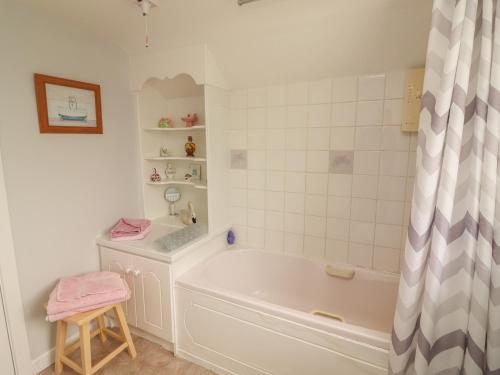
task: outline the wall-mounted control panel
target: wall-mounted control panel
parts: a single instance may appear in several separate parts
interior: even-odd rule
[[[406,72],[405,87],[405,94],[403,108],[403,112],[402,131],[407,132],[418,132],[418,128],[421,105],[421,99],[423,94],[424,68],[418,69],[411,69]]]

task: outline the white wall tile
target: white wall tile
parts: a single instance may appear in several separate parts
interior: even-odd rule
[[[354,161],[353,172],[354,174],[377,175],[379,174],[379,169],[380,151],[354,151]]]
[[[349,220],[344,219],[332,218],[328,217],[327,220],[327,238],[338,240],[347,241],[349,240],[349,230],[350,224]]]
[[[231,219],[233,224],[238,225],[246,226],[247,224],[247,209],[243,207],[231,207]]]
[[[408,161],[409,153],[405,151],[406,152],[392,151],[383,151],[381,155],[380,164],[380,176],[406,176],[408,172]]]
[[[248,208],[257,209],[261,209],[262,211],[265,207],[265,190],[253,190],[251,189],[247,191],[247,202]]]
[[[355,101],[357,98],[357,91],[358,81],[356,76],[349,76],[345,77],[333,78],[333,102],[344,102]]]
[[[270,191],[284,191],[285,185],[285,174],[284,172],[276,171],[267,171],[266,178],[266,184],[265,188]]]
[[[316,195],[306,194],[305,201],[305,213],[307,214],[319,216],[326,216],[327,206],[327,197],[322,195]]]
[[[247,128],[247,110],[245,109],[234,109],[230,110],[230,115],[229,128],[232,129],[238,129],[242,130]]]
[[[358,175],[354,175],[352,185],[352,196],[360,198],[368,198],[375,199],[377,198],[378,180],[378,176]]]
[[[373,265],[374,269],[382,271],[391,272],[399,272],[400,268],[400,249],[395,249],[375,246],[374,249]]]
[[[332,125],[336,127],[346,127],[355,126],[356,122],[356,115],[357,107],[356,102],[347,102],[343,103],[337,103],[333,104],[332,109]]]
[[[248,169],[251,170],[264,170],[266,167],[266,151],[262,150],[249,150],[247,156],[248,154]]]
[[[384,106],[383,125],[401,125],[402,123],[403,99],[391,99],[384,101]]]
[[[245,226],[237,225],[233,225],[232,228],[236,238],[236,243],[241,246],[246,246],[247,244],[247,227]]]
[[[265,230],[261,228],[258,228],[248,227],[247,232],[248,240],[247,238],[247,243],[249,247],[254,248],[260,248],[260,249],[264,248],[265,244]]]
[[[299,234],[303,234],[304,232],[304,227],[305,217],[303,214],[289,213],[285,213],[284,216],[284,228],[285,232],[295,233]]]
[[[338,174],[329,174],[328,193],[331,195],[347,197],[351,197],[352,181],[352,175]]]
[[[339,128],[335,128],[331,129],[330,142],[330,148],[334,150],[349,150],[354,149],[354,145],[355,127],[341,127]]]
[[[262,190],[265,189],[266,181],[266,175],[265,171],[261,170],[249,170],[248,173],[248,181],[247,185],[248,189],[258,189]]]
[[[328,150],[330,145],[330,128],[308,128],[307,145],[308,150]]]
[[[381,224],[377,223],[375,231],[375,245],[384,247],[397,248],[401,247],[401,243],[402,227],[395,225]]]
[[[313,105],[308,105],[308,118],[307,123],[309,127],[330,127],[331,121],[331,111],[332,109],[331,104],[317,104]]]
[[[263,88],[253,88],[247,90],[247,104],[248,108],[265,107],[267,104],[267,89]]]
[[[267,128],[265,137],[266,141],[266,148],[269,150],[283,150],[285,149],[285,145],[286,137],[285,129],[268,129]]]
[[[412,177],[415,176],[416,170],[416,153],[414,152],[410,152],[409,154],[408,169],[407,174]]]
[[[284,209],[285,196],[283,192],[267,191],[266,194],[266,208],[267,210],[276,211],[283,211]]]
[[[385,84],[385,74],[377,74],[379,75],[374,75],[360,76],[358,79],[358,100],[371,100],[382,99],[384,98]]]
[[[267,153],[267,170],[270,171],[284,171],[285,169],[286,162],[285,160],[286,154],[284,150],[268,150]]]
[[[287,101],[287,89],[285,85],[278,85],[274,86],[268,87],[267,92],[267,103],[269,107],[284,106],[286,105]]]
[[[231,189],[231,204],[232,206],[245,207],[247,206],[247,190],[245,189]]]
[[[247,125],[248,129],[262,129],[267,127],[267,109],[264,107],[260,108],[256,108],[248,109],[247,112]]]
[[[312,258],[323,258],[325,250],[325,239],[323,238],[305,235],[304,238],[304,256]]]
[[[284,222],[284,216],[283,212],[271,211],[266,211],[265,216],[265,225],[266,229],[271,230],[276,230],[281,231],[283,230]]]
[[[365,244],[355,243],[350,243],[349,252],[349,263],[362,267],[367,268],[371,268],[373,263],[373,246]]]
[[[400,126],[383,126],[382,131],[382,140],[381,147],[383,150],[402,151],[409,151],[409,141],[410,137],[409,133],[402,132]]]
[[[417,150],[418,142],[418,134],[412,133],[410,136],[410,152],[414,152]]]
[[[351,199],[347,197],[328,196],[328,200],[327,215],[329,217],[345,219],[349,219],[351,214]]]
[[[376,101],[362,101],[357,103],[356,126],[371,126],[378,125],[382,124],[383,116],[383,101],[380,100]]]
[[[295,83],[287,85],[287,105],[303,105],[308,103],[308,82],[301,82],[299,83]]]
[[[231,187],[234,188],[247,188],[247,172],[248,171],[244,170],[233,169],[229,171],[230,177]]]
[[[286,151],[286,171],[301,172],[305,172],[306,168],[306,151]]]
[[[295,128],[291,129],[286,129],[286,150],[307,150],[307,130],[309,129],[303,128]]]
[[[323,173],[327,173],[329,169],[329,151],[307,151],[307,172]]]
[[[393,71],[386,74],[385,98],[404,98],[405,75],[405,71],[401,70],[399,71]]]
[[[298,255],[303,253],[303,247],[304,237],[302,234],[290,233],[285,233],[284,236],[284,250],[285,252]]]
[[[270,251],[281,252],[283,251],[284,247],[284,234],[282,231],[266,230],[265,233],[265,249]]]
[[[319,194],[326,195],[328,190],[328,175],[323,173],[308,173],[306,176],[306,192],[310,194]]]
[[[406,179],[403,177],[381,176],[379,180],[378,191],[378,198],[383,200],[396,201],[405,201],[406,185]]]
[[[265,211],[263,210],[252,209],[248,208],[247,211],[247,217],[248,225],[249,227],[258,228],[264,228],[265,226]]]
[[[251,129],[247,131],[248,135],[248,144],[247,146],[249,150],[261,149],[262,150],[266,148],[266,138],[267,134],[266,130],[262,129]]]
[[[276,128],[285,128],[287,123],[287,108],[285,107],[269,107],[267,111],[267,128],[273,129]]]
[[[229,105],[231,109],[239,109],[246,108],[247,106],[247,94],[246,90],[235,90],[230,92],[229,101]]]
[[[305,194],[301,193],[292,193],[289,192],[285,193],[285,211],[291,213],[298,213],[303,214],[305,210]]]
[[[395,201],[377,200],[377,212],[376,221],[377,223],[388,224],[401,225],[403,222],[404,207],[404,203]]]
[[[357,127],[355,134],[355,150],[379,150],[381,142],[381,127]]]
[[[303,105],[301,106],[288,106],[287,108],[286,127],[289,128],[303,127],[307,126],[308,118],[308,106]]]
[[[329,261],[335,263],[348,263],[349,242],[330,239],[327,239],[326,242],[325,254],[325,258]]]
[[[412,200],[413,193],[415,181],[414,177],[408,177],[407,179],[406,186],[405,201],[409,202],[413,201]]]
[[[246,149],[247,147],[247,131],[245,130],[234,130],[229,132],[229,148],[232,149]]]
[[[364,198],[352,198],[351,215],[351,219],[356,221],[371,222],[375,222],[376,214],[376,200]]]
[[[285,191],[290,192],[300,193],[304,193],[305,191],[305,173],[291,172],[287,172],[285,175]]]
[[[314,104],[331,103],[332,99],[332,79],[325,79],[324,80],[314,81],[309,83],[309,104]]]
[[[350,241],[363,244],[373,244],[375,235],[375,223],[362,222],[358,221],[353,221],[351,220],[350,224],[350,228],[349,237]]]

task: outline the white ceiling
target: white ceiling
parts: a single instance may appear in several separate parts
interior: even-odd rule
[[[160,0],[160,6],[152,10],[150,17],[150,51],[193,44],[207,43],[230,83],[235,87],[250,86],[354,73],[365,73],[385,71],[390,69],[423,65],[430,21],[432,0],[263,0],[241,7],[237,6],[237,0]],[[134,0],[21,0],[57,17],[63,17],[70,23],[96,34],[100,38],[114,43],[130,54],[144,53],[144,21]]]

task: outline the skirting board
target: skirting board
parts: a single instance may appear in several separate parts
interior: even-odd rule
[[[205,360],[199,357],[193,355],[185,351],[178,349],[175,354],[178,357],[200,366],[204,368],[214,372],[219,375],[239,375],[231,371],[221,367],[211,362]]]
[[[32,361],[32,367],[35,375],[37,374],[50,366],[54,364],[55,359],[55,347],[42,354],[33,360]],[[66,342],[71,343],[79,339],[79,334],[76,332],[67,338]]]

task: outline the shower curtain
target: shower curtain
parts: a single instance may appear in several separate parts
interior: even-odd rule
[[[417,155],[417,173],[414,190],[412,208],[394,323],[390,356],[390,374],[468,374],[500,374],[500,217],[499,148],[500,126],[500,3],[495,0],[435,0],[428,46]]]

